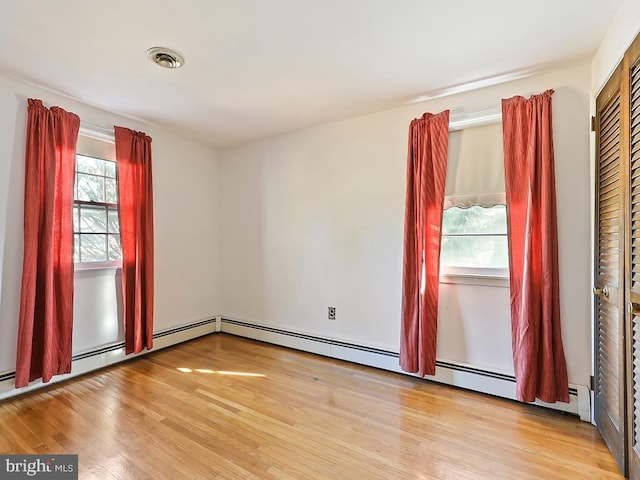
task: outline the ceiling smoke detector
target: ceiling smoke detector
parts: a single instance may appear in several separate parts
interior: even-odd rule
[[[184,65],[185,62],[183,57],[176,52],[170,49],[162,47],[154,47],[147,50],[148,57],[155,63],[162,67],[172,69],[177,69]]]

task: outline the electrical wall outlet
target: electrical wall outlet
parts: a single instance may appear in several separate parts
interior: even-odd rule
[[[328,307],[328,320],[336,320],[336,309],[337,308],[329,306],[331,307]]]

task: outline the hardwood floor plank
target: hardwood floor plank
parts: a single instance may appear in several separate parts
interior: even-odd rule
[[[613,459],[593,426],[558,412],[449,387],[403,375],[378,370],[217,333],[167,349],[89,375],[0,403],[0,453],[78,453],[80,479],[174,479],[311,480],[359,479],[375,480],[578,479],[622,479]]]

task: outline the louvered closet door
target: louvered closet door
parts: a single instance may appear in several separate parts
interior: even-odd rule
[[[628,399],[629,413],[628,417],[629,457],[629,474],[631,479],[640,479],[640,57],[640,39],[634,42],[625,60],[625,70],[628,74],[628,79],[623,80],[624,89],[628,86],[628,93],[623,90],[623,94],[629,98],[628,110],[629,152],[629,210],[630,220],[628,224],[627,275],[628,334],[627,348],[629,353],[627,366],[629,373],[629,392]]]
[[[621,167],[621,148],[622,136],[620,81],[622,69],[619,68],[596,100],[596,196],[594,285],[595,301],[595,418],[598,428],[622,471],[626,470],[625,362],[624,351],[624,284],[622,278],[624,267],[623,242],[624,238],[623,217],[623,171]]]

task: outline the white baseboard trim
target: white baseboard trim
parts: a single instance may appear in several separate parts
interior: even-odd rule
[[[252,323],[221,316],[219,327],[221,332],[274,344],[299,350],[408,375],[416,376],[405,372],[399,367],[399,353],[303,333],[284,330],[264,325]],[[471,366],[441,361],[436,361],[436,375],[425,377],[426,379],[449,385],[463,388],[508,399],[515,400],[515,376],[486,370]],[[587,386],[570,385],[570,403],[559,402],[552,404],[538,401],[534,404],[576,415],[583,421],[591,422],[591,413],[590,392]]]
[[[303,333],[284,330],[268,326],[218,316],[213,318],[160,331],[154,333],[154,349],[135,355],[125,355],[123,342],[106,345],[73,356],[71,374],[55,376],[50,382],[44,384],[38,380],[21,389],[14,389],[15,371],[0,373],[0,400],[19,395],[85,374],[89,372],[212,333],[222,332],[364,365],[412,376],[400,369],[398,361],[399,356],[396,352]],[[436,374],[425,379],[449,385],[515,400],[515,377],[466,365],[437,361]],[[570,385],[570,402],[550,404],[538,401],[534,404],[580,416],[583,421],[591,422],[591,395],[588,387],[579,385]]]
[[[89,372],[149,353],[215,332],[220,331],[220,317],[212,318],[156,332],[153,336],[154,341],[152,350],[142,352],[138,354],[125,355],[124,342],[119,342],[103,346],[84,352],[72,355],[72,372],[68,374],[55,376],[49,383],[43,383],[39,380],[32,382],[25,388],[15,389],[15,371],[0,373],[0,400],[19,395],[85,374]]]

